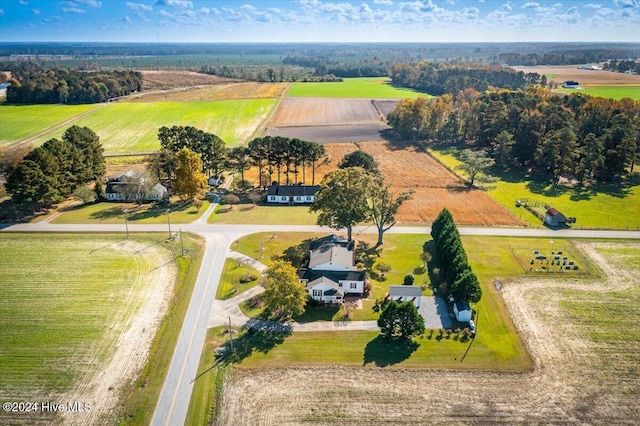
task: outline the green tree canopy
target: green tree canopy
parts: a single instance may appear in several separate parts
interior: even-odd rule
[[[495,160],[491,158],[483,151],[474,151],[469,149],[465,149],[460,152],[460,159],[464,162],[455,168],[466,173],[469,177],[468,185],[472,187],[480,174],[489,175],[488,170],[495,164]]]
[[[417,335],[423,334],[425,330],[424,319],[412,302],[400,302],[392,300],[385,307],[377,321],[377,325],[380,327],[381,331],[387,338],[396,337],[407,339]]]
[[[317,225],[329,226],[335,229],[347,228],[348,240],[352,241],[352,229],[354,225],[369,218],[369,210],[367,204],[367,192],[374,184],[373,179],[365,170],[359,167],[352,167],[344,169],[339,169],[329,173],[324,176],[314,202],[310,208],[310,212],[319,212]]]
[[[304,312],[308,295],[304,285],[299,282],[296,268],[293,267],[289,262],[278,260],[269,267],[265,273],[266,277],[265,290],[261,297],[267,310],[274,316],[278,318],[287,318],[300,315]]]
[[[359,149],[344,156],[340,164],[339,163],[339,168],[344,169],[350,167],[360,167],[364,169],[368,172],[374,174],[379,174],[378,165],[373,156],[370,154],[360,149]]]

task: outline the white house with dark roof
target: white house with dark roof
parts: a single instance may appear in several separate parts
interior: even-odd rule
[[[105,196],[108,201],[158,201],[168,197],[168,189],[163,185],[157,182],[150,190],[145,190],[145,178],[143,174],[135,171],[128,171],[127,173],[108,179],[105,190]]]
[[[354,295],[361,296],[364,292],[364,284],[367,276],[363,269],[358,269],[355,265],[354,243],[333,235],[315,240],[310,244],[309,253],[309,262],[308,267],[299,269],[298,273],[300,282],[304,283],[311,298],[317,301],[327,303],[343,303],[345,295]]]
[[[270,204],[285,204],[289,205],[304,204],[309,204],[315,202],[315,196],[321,186],[318,185],[272,185],[267,188],[267,196],[266,201]]]

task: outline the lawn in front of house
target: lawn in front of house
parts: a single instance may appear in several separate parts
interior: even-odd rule
[[[317,220],[317,213],[311,213],[308,206],[276,206],[264,205],[241,204],[233,206],[225,205],[221,205],[217,206],[215,212],[208,218],[208,222],[218,224],[280,224],[285,223],[291,225],[315,225]]]
[[[51,223],[65,224],[101,223],[108,224],[121,224],[125,227],[125,219],[131,224],[167,224],[167,226],[175,224],[183,224],[195,221],[209,207],[210,202],[206,200],[202,201],[202,206],[198,208],[190,203],[184,203],[173,197],[171,204],[155,206],[149,203],[139,205],[135,203],[111,202],[102,202],[85,204],[71,207],[61,212],[61,214],[52,219]],[[166,210],[170,210],[168,216]]]

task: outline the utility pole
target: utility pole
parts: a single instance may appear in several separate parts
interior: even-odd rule
[[[235,356],[235,351],[233,345],[233,338],[232,334],[233,332],[231,326],[231,317],[229,317],[229,328],[230,344],[231,350],[234,356]]]
[[[180,227],[179,232],[181,248],[181,256],[184,256],[184,248],[182,234],[181,229]]]
[[[172,235],[172,233],[171,235],[170,219],[170,209],[167,209],[166,211],[167,217],[168,229],[169,235],[170,240]]]
[[[128,210],[127,209],[123,209],[124,219],[125,224],[126,232],[127,239],[129,239],[129,232],[128,227],[127,214]]]

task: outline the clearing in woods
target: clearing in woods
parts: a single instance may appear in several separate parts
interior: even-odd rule
[[[146,361],[151,342],[168,305],[177,270],[169,248],[156,237],[134,236],[127,240],[121,236],[72,235],[6,234],[0,240],[0,339],[2,346],[0,361],[0,401],[44,401],[89,403],[92,410],[81,413],[66,413],[63,421],[54,413],[0,413],[0,424],[32,424],[43,421],[70,424],[99,424],[113,423],[115,419],[110,419],[120,396],[118,391],[136,377]]]
[[[585,281],[581,279],[549,280],[536,278],[522,278],[506,283],[501,294],[534,359],[535,367],[532,373],[485,372],[477,371],[390,369],[383,368],[313,367],[265,369],[235,368],[232,376],[225,382],[218,421],[221,425],[296,424],[307,422],[323,424],[437,424],[473,422],[478,423],[637,424],[640,420],[640,333],[636,324],[640,311],[640,242],[595,243],[582,242],[577,244],[608,276],[605,281]]]

